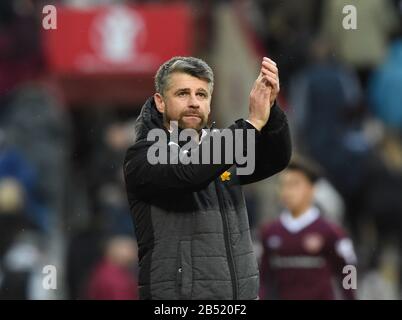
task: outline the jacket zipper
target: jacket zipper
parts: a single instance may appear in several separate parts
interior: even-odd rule
[[[231,276],[233,292],[233,300],[237,300],[238,298],[237,278],[234,260],[231,245],[229,230],[229,225],[228,221],[221,198],[218,183],[219,182],[215,181],[215,187],[217,192],[217,196],[219,204],[222,219],[226,250],[228,259],[228,263]]]

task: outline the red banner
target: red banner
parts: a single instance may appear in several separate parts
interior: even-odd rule
[[[174,5],[110,6],[92,7],[88,9],[78,9],[67,7],[57,7],[57,30],[43,30],[43,37],[46,57],[50,70],[58,74],[81,74],[130,73],[141,74],[154,73],[161,63],[176,55],[191,55],[193,33],[190,8],[183,4]]]

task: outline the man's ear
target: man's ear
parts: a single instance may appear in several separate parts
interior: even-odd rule
[[[211,97],[209,102],[208,109],[208,117],[210,115],[211,111],[211,101],[212,103],[211,99],[212,101]]]
[[[161,113],[164,113],[165,111],[165,104],[162,95],[159,93],[155,93],[154,95],[154,99],[156,106],[157,110]]]

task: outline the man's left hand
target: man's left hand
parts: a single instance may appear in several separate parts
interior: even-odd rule
[[[272,88],[272,90],[270,96],[270,106],[272,107],[274,104],[280,91],[280,89],[279,72],[275,62],[272,60],[264,56],[261,68],[261,73],[265,76],[269,83],[269,84]]]

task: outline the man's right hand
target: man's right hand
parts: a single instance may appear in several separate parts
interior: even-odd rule
[[[262,64],[260,73],[254,84],[252,89],[250,93],[249,102],[249,116],[247,120],[259,131],[263,128],[268,121],[270,115],[271,103],[270,99],[271,93],[273,89],[270,83],[272,81],[267,74],[266,70]]]

